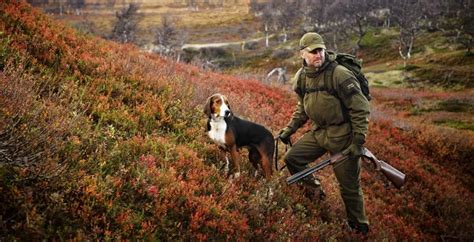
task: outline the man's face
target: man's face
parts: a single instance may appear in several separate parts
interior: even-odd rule
[[[300,55],[301,53],[301,56],[306,62],[308,66],[317,68],[321,67],[325,60],[325,50],[321,48],[319,48],[309,52],[305,50],[301,50]]]

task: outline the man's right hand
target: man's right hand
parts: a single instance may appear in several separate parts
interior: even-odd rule
[[[363,154],[363,146],[365,142],[365,136],[361,134],[357,133],[355,133],[352,139],[352,143],[350,145],[347,150],[349,151],[349,156],[353,159],[355,159],[361,157]]]
[[[291,141],[291,136],[293,133],[291,129],[292,128],[287,127],[283,129],[279,132],[278,138],[285,144],[289,144]]]

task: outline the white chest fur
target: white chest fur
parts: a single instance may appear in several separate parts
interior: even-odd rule
[[[225,134],[227,127],[225,120],[221,119],[223,120],[215,121],[211,120],[210,123],[211,128],[208,134],[211,139],[220,146],[225,147]]]

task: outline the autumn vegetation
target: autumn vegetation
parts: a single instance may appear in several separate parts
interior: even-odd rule
[[[354,239],[358,237],[343,230],[345,212],[332,169],[323,170],[320,175],[328,196],[324,202],[309,201],[297,187],[285,185],[286,170],[279,172],[269,181],[254,176],[254,170],[245,158],[242,177],[229,181],[221,169],[224,155],[205,135],[205,119],[201,106],[210,94],[218,92],[228,95],[235,114],[266,126],[275,134],[287,123],[293,110],[296,96],[284,87],[264,85],[256,80],[246,80],[201,69],[142,52],[132,45],[123,45],[79,33],[51,19],[22,1],[4,0],[0,4],[0,240],[121,240],[126,239],[183,240],[248,240],[264,241]],[[413,103],[425,96],[438,100],[449,99],[448,93],[399,92],[374,87],[370,128],[367,147],[378,156],[407,174],[407,184],[400,190],[393,188],[370,165],[365,165],[361,176],[371,228],[370,240],[472,240],[474,236],[473,178],[474,136],[471,131],[459,132],[453,129],[423,124],[413,114],[386,108]]]

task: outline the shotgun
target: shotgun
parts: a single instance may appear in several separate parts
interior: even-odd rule
[[[362,158],[368,162],[372,162],[374,165],[376,170],[380,171],[399,189],[402,187],[405,181],[405,174],[401,172],[387,163],[382,160],[377,159],[370,150],[364,147],[363,152]],[[340,162],[347,160],[348,150],[332,155],[329,159],[324,160],[315,166],[306,169],[294,174],[287,178],[287,184],[292,184],[301,179],[329,165],[333,165]]]

